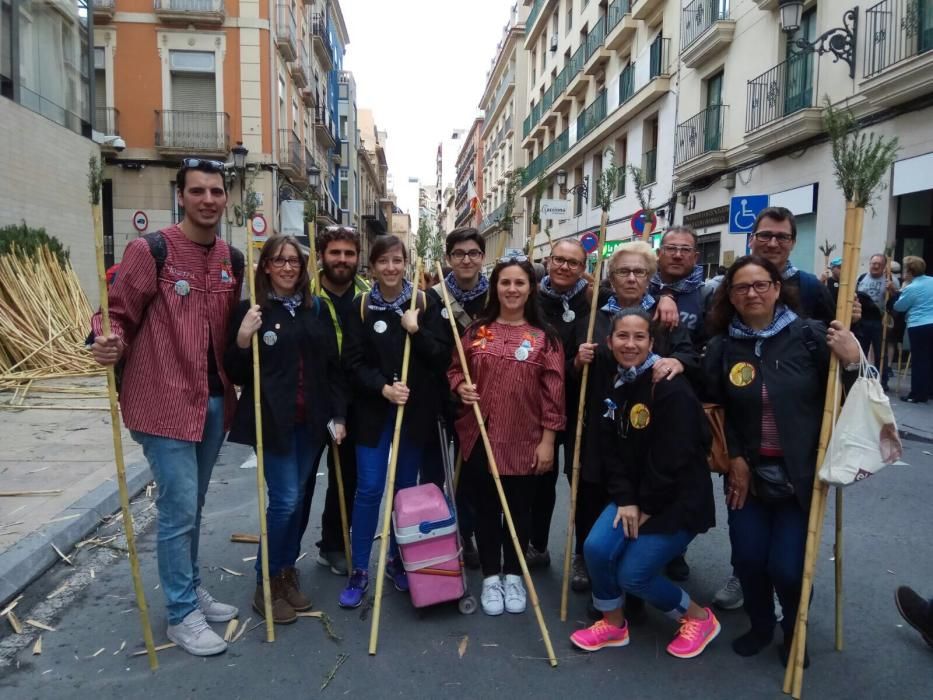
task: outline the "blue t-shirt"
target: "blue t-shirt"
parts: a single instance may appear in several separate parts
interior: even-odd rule
[[[900,295],[894,303],[894,310],[907,313],[907,327],[911,328],[924,325],[933,324],[933,277],[923,275],[913,279],[910,283],[901,290]]]

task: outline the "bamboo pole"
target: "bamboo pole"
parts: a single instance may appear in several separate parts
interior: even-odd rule
[[[818,477],[818,468],[825,456],[837,409],[838,358],[831,353],[822,420],[808,523],[808,530],[802,583],[796,623],[785,675],[783,690],[797,700],[801,697],[809,605],[829,486]],[[864,217],[864,210],[849,202],[846,206],[843,251],[843,263],[835,317],[846,327],[850,326],[852,307],[854,269],[859,258]]]
[[[275,638],[270,583],[268,553],[268,537],[266,515],[266,502],[264,468],[264,457],[261,402],[260,360],[258,330],[251,338],[253,385],[253,394],[255,423],[257,468],[256,472],[259,522],[260,530],[260,558],[264,605],[264,613],[267,642],[274,642]],[[255,276],[259,271],[254,269],[254,250],[255,246],[251,219],[247,219],[247,274],[250,305],[256,306]]]
[[[331,450],[333,455],[338,494],[344,552],[348,567],[348,576],[351,571],[350,563],[352,559],[349,531],[349,521],[345,497],[345,489],[342,464],[338,444],[332,439]],[[322,285],[319,280],[317,266],[316,233],[314,219],[306,223],[307,235],[309,239],[309,258],[308,262],[311,293],[316,294],[322,293]]]
[[[503,513],[518,560],[521,567],[524,580],[546,649],[550,665],[555,668],[558,663],[551,642],[548,630],[542,614],[539,601],[525,558],[525,553],[518,541],[517,534],[500,477],[498,468],[480,408],[479,403],[475,401],[473,408],[486,453],[491,473],[497,490]],[[461,339],[457,330],[446,285],[440,286],[449,321],[452,329],[459,358],[466,382],[472,384],[469,367],[467,363]]]
[[[579,488],[581,447],[590,365],[586,363],[582,370],[573,455],[572,460],[570,504],[564,554],[560,609],[560,620],[567,621],[570,576],[576,508]],[[609,213],[607,209],[602,210],[598,241],[598,253],[594,273],[594,279],[586,339],[586,343],[592,343],[598,306],[598,294]]]
[[[106,367],[112,436],[121,508],[133,583],[150,670],[158,670],[158,662],[148,612],[148,608],[141,575],[126,477],[114,365]],[[102,332],[105,337],[111,335],[111,325],[109,313],[109,301],[104,258],[104,239],[99,187],[96,192],[92,191],[92,212],[95,238]],[[92,159],[92,168],[98,168],[96,159]],[[97,177],[95,173],[91,179],[93,185]]]
[[[455,462],[454,477],[453,483],[455,492],[458,487],[462,469],[463,462],[463,458],[462,451],[458,449],[456,456]]]
[[[397,406],[392,444],[388,466],[385,491],[385,501],[379,554],[378,559],[375,598],[368,653],[375,656],[377,649],[387,550],[389,545],[391,517],[394,504],[394,492],[396,471],[400,441],[400,434],[404,416],[404,404]],[[411,347],[411,335],[405,334],[401,374],[401,383],[406,384],[409,371]],[[415,310],[419,292],[418,285],[421,274],[422,261],[419,257],[416,261],[412,284],[412,296],[408,310]],[[446,286],[441,284],[442,290]]]

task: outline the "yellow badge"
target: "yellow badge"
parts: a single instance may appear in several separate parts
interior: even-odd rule
[[[737,387],[743,387],[747,386],[753,382],[756,375],[756,371],[754,366],[747,362],[737,362],[731,369],[729,373],[730,382]]]
[[[631,426],[636,429],[644,429],[650,424],[650,412],[646,405],[638,403],[631,408],[629,417]]]

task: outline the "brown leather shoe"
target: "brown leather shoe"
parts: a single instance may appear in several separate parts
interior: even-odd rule
[[[274,624],[290,624],[297,621],[297,616],[295,611],[286,599],[281,574],[270,578],[270,583],[272,603],[272,615]],[[253,601],[252,607],[261,617],[265,618],[263,590],[262,584],[258,584],[256,590]]]
[[[282,570],[283,585],[285,596],[287,601],[296,612],[303,612],[312,609],[312,602],[306,595],[301,592],[299,584],[299,575],[296,567],[290,567]]]

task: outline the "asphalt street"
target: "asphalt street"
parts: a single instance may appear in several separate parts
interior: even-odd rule
[[[53,633],[27,625],[26,633],[0,639],[0,698],[178,698],[200,696],[232,698],[357,697],[534,697],[735,698],[780,698],[783,673],[774,647],[749,660],[734,655],[728,642],[747,628],[743,611],[721,613],[722,634],[699,658],[690,661],[671,658],[664,650],[675,631],[674,623],[652,610],[643,624],[632,628],[630,646],[586,655],[571,649],[567,635],[585,623],[586,596],[572,593],[570,620],[559,622],[560,559],[566,515],[566,483],[563,479],[550,547],[554,562],[550,570],[535,572],[535,580],[560,667],[549,668],[534,615],[461,616],[455,604],[417,611],[404,595],[386,586],[378,655],[367,654],[371,610],[342,611],[335,603],[344,580],[313,562],[326,476],[319,475],[314,512],[299,571],[316,607],[329,615],[339,640],[329,638],[320,620],[305,617],[292,626],[276,627],[276,642],[269,645],[250,602],[254,591],[253,546],[229,542],[231,532],[257,532],[255,471],[238,468],[248,453],[241,447],[225,445],[207,499],[201,543],[202,575],[217,598],[240,606],[240,621],[251,618],[246,633],[221,656],[201,660],[172,648],[159,653],[160,670],[150,673],[145,656],[130,656],[143,647],[128,563],[119,550],[119,540],[99,548],[84,547],[73,559],[75,567],[60,563],[29,588],[15,611],[21,620],[33,619],[55,628]],[[930,698],[933,694],[933,650],[898,616],[892,600],[896,585],[909,584],[933,596],[933,554],[929,540],[933,527],[933,444],[906,440],[904,460],[911,466],[895,466],[845,492],[845,651],[833,651],[832,507],[819,561],[809,640],[812,664],[805,677],[804,698]],[[694,541],[687,555],[693,570],[687,588],[696,599],[708,602],[729,571],[728,537],[720,493],[717,528]],[[135,505],[142,531],[138,543],[157,644],[166,642],[163,603],[155,568],[154,507],[142,496]],[[37,635],[43,639],[41,656],[32,654]],[[473,591],[479,588],[479,573],[470,572]],[[116,522],[99,534],[117,532]]]

